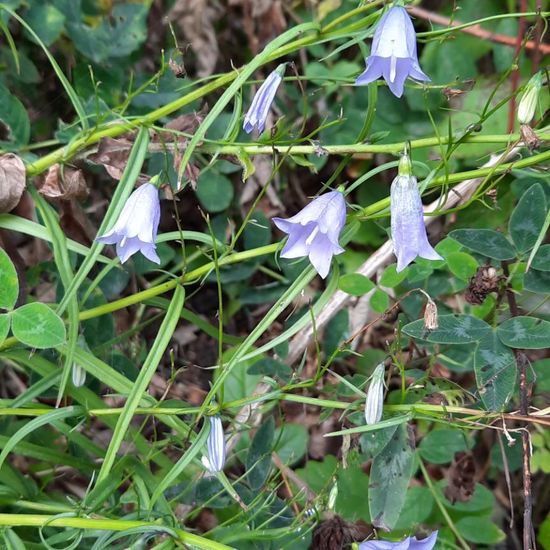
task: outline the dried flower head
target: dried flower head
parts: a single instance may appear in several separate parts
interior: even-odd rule
[[[427,330],[434,330],[439,327],[438,318],[438,313],[437,306],[434,301],[429,297],[425,308],[424,315],[424,325]]]
[[[346,214],[346,204],[343,194],[338,191],[332,191],[316,198],[299,212],[289,219],[273,218],[274,224],[282,231],[289,235],[288,240],[281,253],[281,258],[295,258],[308,256],[313,266],[323,279],[328,275],[333,255],[337,255],[345,251],[339,244],[339,236],[345,224]]]
[[[370,56],[366,60],[367,68],[356,80],[355,85],[367,85],[382,76],[388,85],[392,93],[397,97],[401,97],[403,93],[405,80],[409,77],[421,81],[429,81],[430,79],[421,69],[418,60],[416,42],[416,34],[410,17],[405,9],[401,6],[394,6],[382,16],[375,30]]]

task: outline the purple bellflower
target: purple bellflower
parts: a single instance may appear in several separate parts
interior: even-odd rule
[[[286,68],[286,64],[280,64],[266,79],[259,88],[254,97],[252,103],[245,116],[243,126],[246,133],[251,133],[256,126],[260,135],[265,127],[266,121],[269,111],[274,99],[278,88],[282,80]]]
[[[404,154],[400,162],[398,175],[391,184],[390,202],[391,218],[391,229],[394,252],[397,258],[397,272],[403,271],[417,256],[430,260],[439,260],[443,259],[433,248],[428,241],[424,222],[422,202],[416,179],[411,173],[411,164],[408,156]]]
[[[419,540],[415,537],[408,537],[399,542],[394,542],[383,540],[371,540],[363,542],[359,546],[359,550],[432,550],[436,542],[438,531],[434,531],[431,535],[424,539]]]
[[[150,261],[160,264],[160,259],[156,252],[156,247],[155,243],[160,219],[160,206],[158,190],[156,186],[151,183],[146,183],[134,191],[127,200],[113,228],[103,235],[96,238],[98,242],[105,244],[116,244],[116,251],[121,263],[125,263],[132,255],[139,251]]]
[[[355,85],[367,85],[382,76],[388,85],[392,93],[397,97],[401,97],[403,93],[405,80],[409,77],[421,81],[429,81],[430,79],[421,69],[417,58],[416,35],[411,19],[404,7],[394,6],[382,16],[375,30],[370,56],[366,60],[367,68],[356,80]]]
[[[343,194],[338,191],[332,191],[316,198],[295,215],[287,219],[273,218],[274,224],[282,231],[289,235],[288,240],[281,253],[281,258],[295,258],[307,256],[315,269],[321,277],[325,278],[328,274],[333,256],[345,251],[339,244],[339,236],[345,224],[346,214],[346,204]]]
[[[225,438],[222,423],[219,416],[213,416],[209,418],[210,422],[210,431],[207,442],[208,457],[203,456],[202,461],[206,468],[212,473],[217,473],[222,471],[224,467],[226,458],[226,449]]]

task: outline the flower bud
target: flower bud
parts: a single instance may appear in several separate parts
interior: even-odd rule
[[[86,380],[86,372],[81,366],[74,362],[72,369],[71,376],[72,374],[72,382],[75,387],[79,387],[83,386]]]
[[[203,457],[203,463],[211,473],[217,473],[222,471],[224,467],[226,458],[225,439],[222,423],[219,416],[213,416],[209,418],[210,424],[210,433],[208,437],[207,443],[208,457]]]
[[[366,424],[369,425],[376,424],[382,417],[384,394],[384,379],[385,367],[384,363],[380,363],[376,368],[371,377],[371,382],[367,394],[365,405],[365,416]]]
[[[518,106],[517,114],[517,118],[520,124],[529,124],[535,116],[539,96],[542,85],[542,74],[538,71],[532,77],[527,84]]]

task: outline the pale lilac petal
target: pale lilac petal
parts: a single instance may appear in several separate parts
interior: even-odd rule
[[[419,81],[431,81],[430,77],[429,77],[421,70],[420,66],[417,61],[413,61],[411,69],[409,75],[409,77]]]
[[[160,206],[158,190],[153,184],[148,183],[141,186],[132,193],[126,202],[113,228],[102,236],[98,236],[96,240],[103,244],[115,244],[117,253],[121,263],[125,263],[136,251],[141,251],[145,257],[160,265],[160,259],[155,250],[155,244],[160,218]]]
[[[309,255],[309,259],[315,269],[322,278],[326,278],[329,272],[333,254],[331,244],[327,237],[324,235],[320,234],[313,242],[310,248]]]
[[[383,76],[393,94],[399,98],[403,95],[405,81],[409,75],[412,64],[410,59],[392,58],[385,60],[386,62],[383,67]]]
[[[401,541],[395,542],[383,540],[371,540],[363,542],[359,546],[359,550],[431,550],[435,545],[439,531],[435,531],[428,537],[421,540],[417,540],[416,537],[408,537]]]
[[[380,57],[375,56],[371,56],[365,60],[367,67],[365,71],[355,80],[355,85],[366,85],[376,80],[381,77],[383,73],[384,59]]]
[[[298,224],[294,224],[294,226],[289,234],[289,237],[281,253],[281,258],[292,259],[307,256],[309,252],[310,245],[306,243],[308,238],[317,227],[316,223],[312,222],[304,227]]]
[[[121,241],[116,243],[116,252],[122,264],[123,264],[135,253],[140,250],[141,244],[138,238],[134,237],[135,238],[126,238]]]
[[[431,535],[426,538],[419,540],[414,537],[411,538],[409,549],[412,550],[431,550],[435,545],[438,535],[438,531],[434,531]]]

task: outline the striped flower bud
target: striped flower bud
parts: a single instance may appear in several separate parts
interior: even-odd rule
[[[75,387],[82,387],[86,380],[86,372],[81,366],[76,363],[73,364],[71,375],[72,377],[72,382]]]
[[[382,418],[384,394],[384,382],[385,366],[383,362],[377,366],[372,375],[370,385],[367,394],[365,405],[365,416],[366,424],[370,425],[378,423]]]
[[[251,133],[256,126],[260,135],[264,130],[268,114],[275,97],[278,88],[282,80],[286,68],[286,64],[282,64],[266,78],[254,96],[252,103],[245,116],[243,126],[246,133]]]
[[[518,106],[517,114],[517,118],[520,124],[530,124],[536,113],[540,91],[542,87],[542,76],[541,72],[537,72],[531,78],[527,84]]]
[[[224,467],[226,458],[225,438],[222,423],[219,416],[213,416],[209,418],[210,424],[210,431],[207,442],[208,457],[203,457],[203,463],[211,473],[217,473],[222,471]]]

